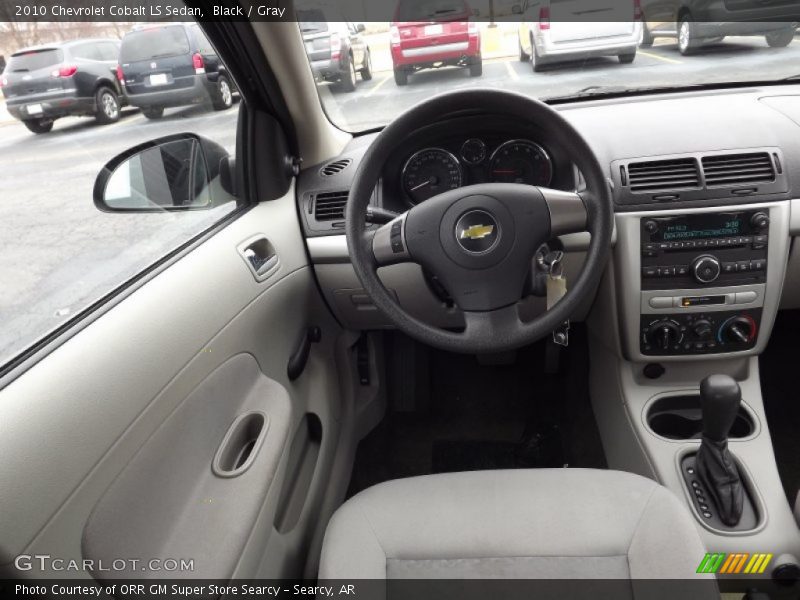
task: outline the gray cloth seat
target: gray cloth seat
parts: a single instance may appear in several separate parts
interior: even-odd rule
[[[319,579],[455,579],[464,578],[563,579],[697,579],[696,568],[706,552],[693,519],[684,505],[667,489],[651,480],[626,472],[576,469],[545,469],[471,472],[425,476],[386,482],[361,492],[342,505],[328,524],[321,557]]]

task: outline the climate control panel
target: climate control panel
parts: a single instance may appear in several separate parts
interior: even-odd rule
[[[761,315],[761,308],[748,310],[682,314],[641,315],[641,324],[640,348],[643,355],[654,356],[668,356],[725,353],[748,350],[754,347],[757,341]]]

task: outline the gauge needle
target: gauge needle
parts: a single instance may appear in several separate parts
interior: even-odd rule
[[[430,179],[425,181],[410,189],[411,192],[415,191],[432,183],[434,179]]]
[[[512,169],[497,169],[493,171],[493,174],[517,174],[517,171]]]

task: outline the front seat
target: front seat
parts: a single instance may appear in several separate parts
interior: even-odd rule
[[[649,479],[625,472],[581,469],[541,469],[452,473],[395,480],[369,488],[347,501],[332,517],[324,539],[319,576],[320,580],[505,578],[518,579],[668,579],[697,580],[696,568],[706,553],[690,513],[669,490]]]

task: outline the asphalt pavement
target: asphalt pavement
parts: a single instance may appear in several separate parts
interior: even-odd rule
[[[150,121],[135,109],[125,109],[120,122],[102,127],[89,118],[67,118],[57,121],[51,134],[33,135],[21,123],[0,120],[0,322],[0,364],[220,217],[227,207],[208,212],[132,215],[115,215],[98,212],[92,204],[92,189],[97,174],[107,161],[132,145],[185,130],[203,135],[234,151],[237,107],[220,113],[200,106],[168,110],[162,120]],[[672,41],[659,40],[653,48],[640,49],[633,64],[623,65],[614,58],[600,58],[554,67],[539,74],[513,56],[496,55],[484,59],[483,76],[471,78],[466,69],[448,68],[421,72],[410,77],[409,85],[398,89],[385,59],[374,61],[379,68],[371,81],[359,81],[355,92],[344,93],[325,83],[319,89],[330,118],[346,129],[361,130],[382,125],[404,110],[440,92],[482,86],[511,90],[539,97],[570,95],[582,90],[601,90],[604,86],[638,87],[680,85],[718,81],[782,78],[800,71],[800,41],[782,49],[770,49],[762,38],[729,38],[696,56],[682,57]]]

